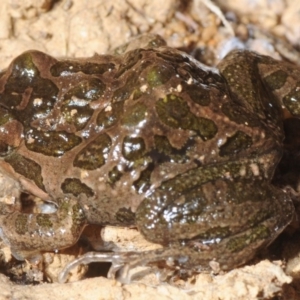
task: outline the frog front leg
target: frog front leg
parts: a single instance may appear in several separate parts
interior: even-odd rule
[[[78,239],[86,223],[86,220],[83,211],[78,204],[78,200],[65,198],[58,200],[58,207],[56,212],[51,214],[41,213],[25,213],[17,211],[10,212],[7,205],[1,203],[0,210],[0,216],[1,222],[0,233],[0,237],[10,246],[12,253],[17,259],[21,260],[30,258],[34,258],[39,255],[41,251],[51,251],[66,248],[72,246]]]

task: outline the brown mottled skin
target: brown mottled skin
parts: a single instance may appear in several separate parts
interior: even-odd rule
[[[96,55],[90,58],[58,60],[42,52],[28,51],[15,58],[7,69],[0,74],[0,168],[3,174],[16,180],[21,190],[57,205],[57,212],[52,214],[29,214],[11,209],[2,203],[0,225],[2,238],[9,244],[15,256],[21,259],[29,257],[39,252],[65,248],[76,242],[86,224],[125,226],[136,226],[146,239],[164,245],[162,250],[140,254],[140,264],[171,258],[184,269],[202,270],[207,268],[211,260],[217,261],[222,269],[227,270],[244,263],[254,255],[257,249],[271,242],[291,221],[294,211],[291,199],[285,192],[270,184],[276,167],[282,155],[284,133],[282,128],[283,114],[300,117],[300,70],[296,67],[249,51],[235,50],[223,59],[217,69],[208,68],[184,53],[166,46],[160,37],[154,36],[140,47],[139,40],[122,48],[115,55]]]

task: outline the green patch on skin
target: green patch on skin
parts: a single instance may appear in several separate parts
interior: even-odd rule
[[[66,178],[62,184],[61,183],[61,188],[63,192],[67,194],[71,194],[77,197],[78,196],[81,194],[85,194],[89,197],[92,197],[94,194],[93,190],[85,184],[80,181],[79,179],[75,178]]]
[[[122,151],[123,155],[126,159],[131,161],[135,161],[141,158],[142,158],[145,153],[145,143],[142,137],[130,137],[128,136],[124,138],[122,146]]]
[[[182,98],[178,96],[171,94],[167,94],[164,99],[159,99],[156,103],[156,110],[158,115],[162,122],[169,126],[173,128],[192,130],[196,132],[204,140],[208,140],[213,138],[216,134],[218,130],[216,124],[212,120],[205,118],[196,116],[190,112],[190,109],[186,101]]]
[[[99,168],[105,164],[112,144],[111,138],[106,134],[101,134],[78,153],[75,158],[73,164],[76,167],[87,170],[94,170]]]
[[[15,230],[17,234],[22,235],[29,233],[28,232],[28,215],[20,213],[21,214],[18,214],[15,220]]]
[[[220,152],[219,152],[222,157],[227,155],[230,156],[234,155],[240,152],[241,151],[251,147],[252,143],[252,138],[248,135],[245,133],[241,131],[237,131],[233,136],[229,137],[225,143],[221,146],[220,147]]]
[[[238,237],[234,238],[233,237],[227,242],[226,247],[232,253],[240,251],[248,247],[253,243],[260,240],[265,240],[271,236],[270,231],[266,226],[262,225],[258,225],[250,230],[250,232]]]
[[[273,91],[274,90],[279,89],[284,86],[288,77],[288,75],[285,71],[281,70],[278,70],[263,78],[264,83],[266,84],[269,89]]]
[[[4,158],[5,161],[10,164],[15,171],[17,173],[22,175],[26,178],[31,180],[41,189],[45,191],[45,188],[43,183],[43,179],[41,173],[41,166],[34,161],[23,156],[17,153],[13,153]]]
[[[44,229],[51,229],[53,227],[53,223],[51,221],[51,217],[53,217],[49,214],[38,214],[36,218],[36,221],[38,226],[43,228]]]
[[[174,74],[174,68],[169,66],[170,65],[163,65],[163,64],[158,66],[156,65],[155,65],[151,67],[147,70],[146,80],[150,87],[155,87],[163,84],[170,80],[170,79]]]
[[[121,121],[122,125],[128,126],[130,127],[138,125],[138,124],[146,119],[147,115],[147,107],[145,104],[141,103],[135,103],[135,104],[129,107],[126,107],[126,109],[124,113]]]

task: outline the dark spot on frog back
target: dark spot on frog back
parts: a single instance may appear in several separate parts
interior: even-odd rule
[[[62,156],[66,152],[72,149],[81,143],[82,139],[74,134],[63,131],[54,131],[44,132],[36,129],[30,128],[25,128],[25,137],[26,135],[25,143],[27,148],[32,151],[44,154],[44,155],[57,157]]]
[[[278,70],[274,72],[267,76],[262,78],[264,83],[268,86],[267,87],[273,91],[274,90],[279,89],[284,86],[288,77],[288,75],[285,71],[281,70]]]
[[[145,80],[149,85],[151,87],[155,87],[164,84],[169,81],[174,74],[175,71],[173,67],[167,64],[163,64],[158,65],[154,65],[150,67],[146,70],[146,76]]]
[[[91,102],[100,98],[103,96],[106,88],[106,85],[99,79],[94,78],[82,81],[76,86],[69,90],[63,97],[61,111],[67,123],[75,125],[76,131],[83,129],[93,114],[93,110],[90,106],[90,102]]]
[[[5,161],[10,164],[15,171],[17,173],[22,175],[26,178],[30,179],[31,180],[41,189],[45,191],[45,188],[43,182],[43,178],[41,172],[41,166],[34,161],[23,156],[17,153],[13,153],[4,158]]]
[[[105,108],[98,114],[96,122],[97,122],[97,125],[104,129],[109,128],[115,125],[120,120],[121,116],[123,113],[124,101],[119,101],[121,102],[116,102]]]
[[[89,170],[94,170],[101,167],[106,163],[109,152],[111,148],[112,143],[111,139],[108,134],[105,133],[100,135],[92,141],[77,154],[74,160],[73,165],[82,169]]]
[[[143,171],[141,171],[139,178],[135,180],[133,185],[138,193],[144,193],[150,188],[151,184],[151,175],[154,170],[156,165],[159,165],[168,162],[182,164],[186,163],[190,159],[188,154],[188,150],[195,144],[195,139],[190,139],[180,148],[176,148],[172,145],[167,137],[163,136],[155,135],[154,138],[154,144],[152,148],[145,154],[152,160]]]
[[[122,153],[125,158],[130,161],[135,161],[143,157],[143,156],[146,152],[146,146],[143,138],[141,137],[136,137],[126,136],[123,141],[122,148]]]
[[[32,120],[44,117],[49,114],[57,100],[57,97],[59,89],[50,79],[42,78],[39,69],[34,63],[32,57],[36,54],[43,57],[47,62],[51,57],[43,53],[36,51],[28,51],[16,58],[11,64],[11,72],[9,77],[6,82],[4,91],[0,96],[0,102],[7,107],[9,107],[15,114],[15,118],[21,121],[23,124],[28,125]]]
[[[213,138],[216,134],[218,130],[216,124],[212,120],[202,117],[197,117],[191,112],[186,100],[176,95],[172,94],[167,94],[164,99],[159,99],[156,103],[156,111],[159,117],[163,123],[173,128],[192,130],[196,132],[203,140],[208,140]]]
[[[78,196],[81,194],[85,194],[88,197],[92,197],[94,194],[93,190],[85,184],[80,181],[79,179],[75,178],[66,178],[62,184],[61,183],[61,188],[64,193],[67,194],[71,194],[77,197]]]

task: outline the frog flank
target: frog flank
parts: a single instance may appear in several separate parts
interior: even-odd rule
[[[166,46],[161,37],[155,36],[147,42],[126,52],[126,47],[120,48],[118,54],[98,55],[84,59],[70,59],[58,60],[40,51],[28,51],[15,58],[0,78],[0,171],[15,181],[19,190],[55,204],[58,210],[53,214],[27,213],[1,203],[0,230],[2,239],[11,246],[13,254],[21,260],[42,252],[65,248],[74,244],[87,224],[122,226],[136,226],[146,239],[164,246],[160,251],[134,253],[134,263],[129,254],[123,257],[123,265],[134,266],[171,258],[183,269],[198,271],[208,269],[211,261],[215,259],[223,270],[229,270],[250,260],[258,249],[270,243],[291,221],[294,211],[291,199],[286,193],[271,184],[272,177],[282,154],[284,133],[282,127],[284,109],[296,118],[300,116],[299,68],[247,51],[234,51],[224,58],[217,69],[206,67],[184,53]]]

